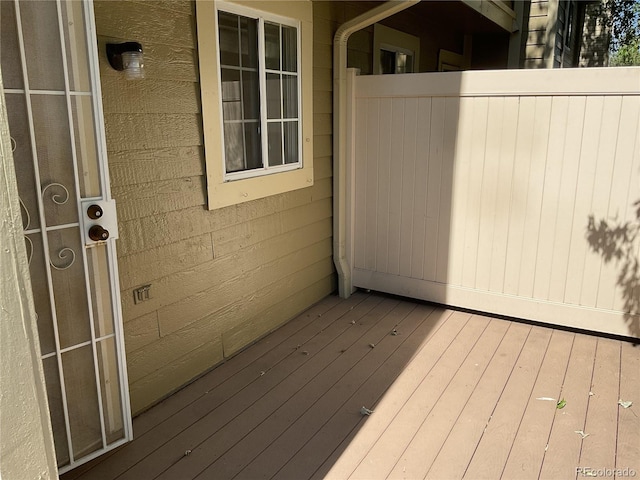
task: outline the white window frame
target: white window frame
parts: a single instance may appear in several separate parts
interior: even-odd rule
[[[216,7],[216,22],[220,12],[247,17],[258,21],[258,74],[260,94],[260,108],[261,150],[263,167],[235,172],[226,172],[226,153],[223,148],[223,160],[222,165],[225,181],[229,181],[276,173],[293,169],[302,168],[302,105],[300,92],[302,87],[300,71],[301,63],[301,37],[300,21],[268,13],[229,3],[217,2]],[[268,166],[268,123],[284,122],[286,119],[267,119],[266,73],[277,73],[282,74],[283,70],[273,70],[267,69],[265,64],[266,54],[264,36],[264,22],[277,24],[296,28],[296,55],[297,68],[295,74],[297,81],[297,107],[298,115],[294,121],[298,121],[298,161],[294,163],[275,166]],[[284,100],[281,82],[281,118],[284,111]],[[217,51],[219,66],[223,69],[219,44]],[[224,124],[222,101],[220,101],[220,122]],[[281,136],[281,147],[284,160],[284,132]],[[219,75],[219,88],[222,92],[222,79]],[[282,52],[282,37],[280,37],[280,52]],[[293,75],[292,71],[285,74]],[[218,31],[216,23],[216,33]]]
[[[210,210],[307,187],[313,186],[313,70],[312,57],[313,33],[312,26],[313,18],[311,0],[292,2],[248,1],[224,1],[196,0],[196,17],[198,33],[198,48],[203,119],[205,161],[207,173],[207,186],[208,206]],[[261,133],[263,168],[226,173],[221,92],[221,68],[218,31],[218,11],[259,19],[259,29],[258,33]],[[267,132],[264,128],[267,122],[266,97],[266,74],[264,54],[264,21],[297,28],[298,96],[298,163],[268,167],[268,143]]]

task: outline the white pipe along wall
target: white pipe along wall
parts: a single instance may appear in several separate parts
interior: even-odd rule
[[[334,37],[333,70],[334,87],[333,94],[334,105],[333,114],[333,198],[334,202],[333,213],[333,249],[334,261],[338,275],[339,295],[343,298],[348,298],[353,291],[351,268],[347,260],[347,181],[346,158],[347,124],[346,126],[347,102],[345,96],[347,85],[347,45],[349,37],[355,32],[417,4],[421,0],[403,0],[399,1],[390,1],[372,9],[357,17],[346,22],[339,27]]]

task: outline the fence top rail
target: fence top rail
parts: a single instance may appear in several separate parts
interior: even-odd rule
[[[355,94],[356,98],[399,97],[471,97],[494,96],[567,96],[640,95],[640,67],[543,69],[535,70],[495,70],[452,72],[435,72],[397,75],[373,75],[356,77]]]

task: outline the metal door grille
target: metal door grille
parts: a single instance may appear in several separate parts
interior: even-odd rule
[[[83,207],[87,200],[110,201],[110,197],[94,24],[92,1],[16,1],[1,2],[2,68],[23,219],[38,321],[41,348],[59,468],[62,473],[130,440],[132,435],[127,378],[125,364],[115,246],[113,240],[86,246],[83,232],[85,221]]]

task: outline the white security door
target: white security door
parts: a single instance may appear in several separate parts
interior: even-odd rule
[[[131,439],[131,422],[123,344],[115,246],[117,227],[115,207],[110,197],[105,145],[92,3],[88,1],[16,1],[0,1],[1,39],[1,65],[13,152],[23,217],[23,227],[30,263],[32,286],[37,311],[41,354],[45,375],[58,464],[62,473]]]

